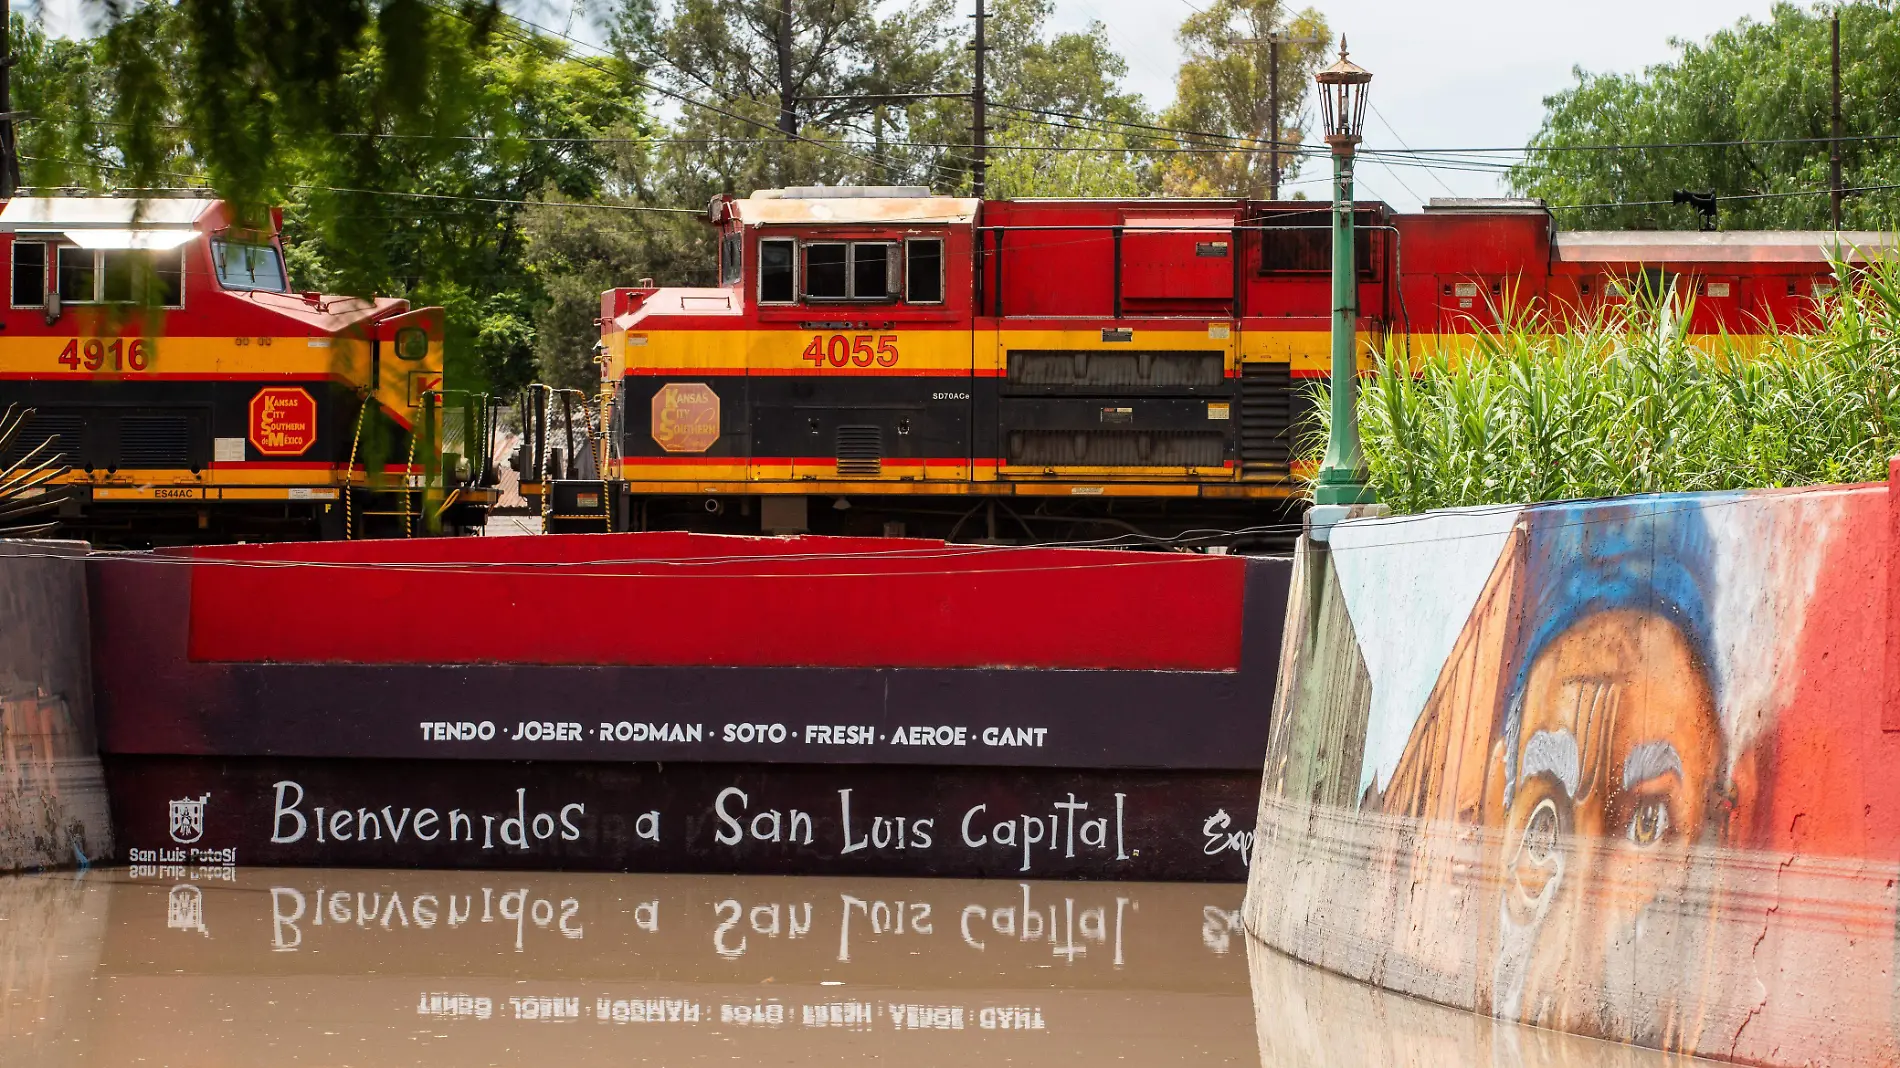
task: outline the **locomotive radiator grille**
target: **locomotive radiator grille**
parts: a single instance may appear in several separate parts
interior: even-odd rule
[[[838,477],[878,477],[881,473],[881,463],[884,453],[881,427],[860,425],[843,425],[836,428],[835,439],[835,452]]]
[[[1224,382],[1224,354],[1220,352],[1057,350],[1011,350],[1007,355],[1007,386],[1043,390],[1132,391],[1218,389]]]
[[[35,411],[0,458],[0,466],[10,466],[18,463],[48,438],[56,439],[49,448],[41,451],[34,459],[35,464],[45,461],[55,454],[62,454],[62,463],[74,463],[82,443],[84,419],[81,413]]]
[[[176,468],[189,466],[191,458],[192,421],[185,415],[127,415],[120,421],[119,466],[127,468]]]
[[[1067,466],[1118,467],[1221,467],[1224,462],[1225,440],[1219,432],[1164,430],[1124,431],[1011,429],[1008,433],[1008,463],[1014,466],[1062,467]]]
[[[1247,363],[1242,365],[1240,407],[1240,452],[1242,479],[1279,480],[1288,478],[1297,436],[1296,419],[1309,402],[1296,387],[1290,373],[1290,365],[1282,363]]]

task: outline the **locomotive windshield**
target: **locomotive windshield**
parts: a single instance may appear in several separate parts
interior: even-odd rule
[[[257,290],[275,292],[288,292],[288,285],[281,256],[275,245],[214,239],[212,243],[213,258],[219,282],[226,290]]]

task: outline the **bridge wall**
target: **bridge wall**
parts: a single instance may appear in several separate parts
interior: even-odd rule
[[[1896,511],[1887,484],[1802,490],[1684,495],[1349,520],[1302,542],[1295,572],[1245,916],[1248,930],[1271,947],[1343,974],[1433,1001],[1559,1030],[1754,1064],[1900,1064],[1895,968],[1900,844],[1900,642],[1889,613]]]
[[[112,855],[113,839],[93,720],[84,546],[78,543],[0,540],[0,872],[77,864]]]

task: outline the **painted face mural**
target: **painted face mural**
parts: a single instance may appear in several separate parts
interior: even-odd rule
[[[1862,1049],[1888,1040],[1894,823],[1900,804],[1900,714],[1880,705],[1890,673],[1891,498],[1884,487],[1687,494],[1462,510],[1342,524],[1332,531],[1327,572],[1351,625],[1314,626],[1313,680],[1276,734],[1268,784],[1296,817],[1302,802],[1323,815],[1264,827],[1255,872],[1302,863],[1277,912],[1256,906],[1267,931],[1292,931],[1328,967],[1500,1017],[1659,1047],[1747,1055],[1766,1064],[1794,1048],[1818,1062],[1900,1064],[1890,1054],[1865,1062],[1809,1051]],[[1851,974],[1881,975],[1880,982],[1841,982]]]
[[[1643,966],[1654,955],[1694,952],[1702,933],[1673,914],[1694,874],[1687,848],[1714,829],[1710,798],[1726,794],[1723,741],[1709,647],[1709,547],[1699,510],[1661,508],[1647,501],[1584,524],[1561,512],[1527,515],[1526,555],[1516,612],[1520,641],[1507,669],[1514,678],[1494,741],[1482,822],[1498,833],[1496,921],[1491,973],[1494,1012],[1554,1026],[1575,1026],[1583,1016],[1639,1029],[1673,993],[1647,987],[1644,975],[1666,975],[1668,970]],[[1571,989],[1597,992],[1572,998]]]

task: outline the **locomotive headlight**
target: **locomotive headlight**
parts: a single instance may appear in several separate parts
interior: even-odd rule
[[[418,328],[404,328],[397,332],[395,340],[396,353],[401,359],[414,361],[424,359],[428,354],[429,339],[425,330]]]

